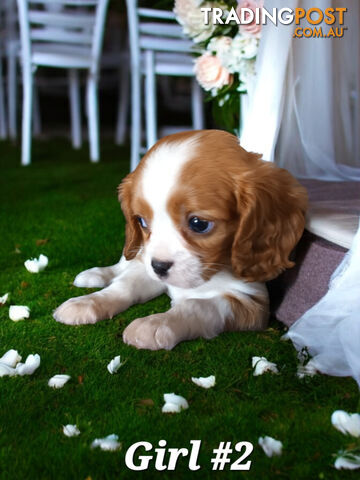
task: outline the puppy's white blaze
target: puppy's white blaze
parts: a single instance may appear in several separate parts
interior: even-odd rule
[[[148,157],[142,176],[141,185],[143,195],[153,212],[153,218],[151,224],[151,236],[145,247],[145,263],[149,273],[154,278],[158,278],[151,268],[151,259],[174,262],[166,279],[166,283],[187,287],[198,285],[201,281],[201,264],[198,258],[189,251],[183,238],[173,221],[167,209],[167,203],[177,184],[181,173],[185,165],[193,156],[199,144],[197,135],[185,141],[163,144]]]

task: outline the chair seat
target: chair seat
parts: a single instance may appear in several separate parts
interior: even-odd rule
[[[57,45],[44,43],[38,44],[33,44],[31,60],[33,65],[40,66],[46,66],[62,68],[90,68],[92,64],[91,48],[67,45]]]

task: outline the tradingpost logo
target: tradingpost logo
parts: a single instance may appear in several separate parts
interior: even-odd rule
[[[258,7],[254,9],[244,7],[238,12],[233,6],[230,11],[216,7],[201,7],[201,11],[204,16],[204,21],[205,25],[226,25],[235,23],[239,25],[243,25],[255,23],[259,25],[266,25],[269,21],[276,26],[280,24],[285,25],[295,24],[293,38],[339,38],[343,37],[347,27],[344,26],[345,22],[345,16],[348,9],[344,7],[331,7],[324,9],[313,7],[308,9],[300,8],[293,9],[289,7],[268,9],[264,7]]]

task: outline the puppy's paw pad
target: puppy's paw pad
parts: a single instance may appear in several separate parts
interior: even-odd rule
[[[90,288],[101,288],[106,287],[107,283],[102,274],[100,268],[96,267],[89,269],[82,272],[77,275],[73,283],[75,287]]]
[[[69,300],[65,302],[56,309],[53,314],[54,319],[59,322],[65,324],[70,325],[74,325],[91,324],[95,323],[99,320],[96,308],[95,302],[91,299],[86,299],[83,297],[77,297]]]

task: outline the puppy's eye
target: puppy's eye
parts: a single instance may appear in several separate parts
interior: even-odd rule
[[[211,231],[214,225],[214,222],[209,221],[200,219],[199,217],[194,216],[189,219],[188,223],[189,227],[193,232],[202,234],[207,233]]]
[[[139,216],[136,217],[139,223],[143,229],[149,228],[148,227],[148,226],[144,218]]]

